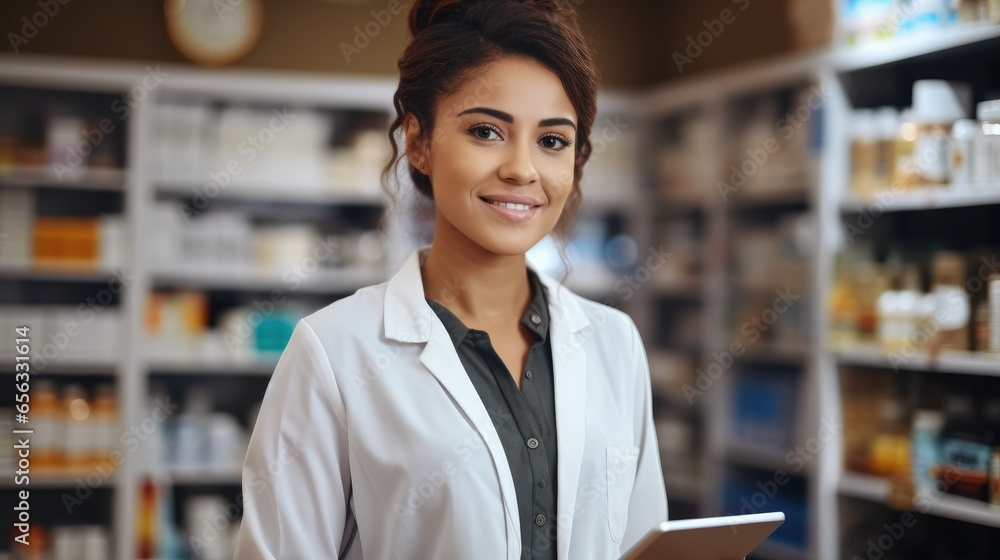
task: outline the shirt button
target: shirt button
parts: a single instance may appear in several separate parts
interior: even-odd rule
[[[545,516],[542,514],[538,514],[535,519],[535,522],[537,526],[542,526],[545,524],[546,520]]]
[[[532,437],[527,440],[527,444],[529,448],[534,449],[538,447],[539,443],[537,439]]]
[[[532,378],[532,373],[530,370],[526,370],[525,373],[525,377],[529,378],[528,379]]]
[[[539,485],[541,488],[545,488],[547,486],[547,482],[543,481],[541,481],[540,480]]]
[[[530,318],[530,319],[533,323],[537,325],[541,322],[541,317],[537,314],[533,314]]]

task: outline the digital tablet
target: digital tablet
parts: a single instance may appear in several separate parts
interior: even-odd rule
[[[672,559],[695,560],[742,560],[756,547],[784,522],[786,516],[781,512],[671,521],[664,522],[652,529],[619,560],[663,560]]]

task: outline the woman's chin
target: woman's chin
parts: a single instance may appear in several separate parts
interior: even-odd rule
[[[493,235],[486,235],[479,244],[486,250],[497,255],[510,256],[517,256],[526,254],[541,238],[535,235],[530,235],[526,232],[520,233],[509,232],[505,234]]]

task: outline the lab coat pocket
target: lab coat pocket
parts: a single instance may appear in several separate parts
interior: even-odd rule
[[[635,481],[639,451],[639,447],[624,445],[613,445],[607,448],[608,521],[612,540],[617,543],[621,543],[627,525],[629,501]]]

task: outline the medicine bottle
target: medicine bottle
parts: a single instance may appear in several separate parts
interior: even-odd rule
[[[913,86],[914,115],[918,126],[914,157],[923,185],[943,185],[948,183],[950,178],[950,152],[952,123],[966,116],[962,100],[964,96],[959,90],[959,86],[942,80],[917,80]]]
[[[1000,100],[983,101],[977,105],[977,117],[979,128],[973,139],[973,158],[972,181],[979,188],[983,188],[1000,190]]]

